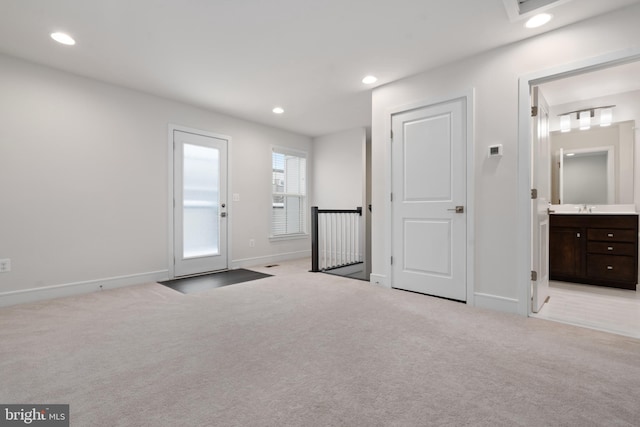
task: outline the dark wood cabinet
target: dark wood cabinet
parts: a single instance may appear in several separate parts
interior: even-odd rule
[[[549,245],[549,250],[550,260],[549,265],[551,278],[560,276],[569,277],[573,277],[580,276],[583,269],[584,261],[584,252],[582,249],[584,238],[582,229],[573,227],[554,227],[553,224],[550,228]]]
[[[638,277],[638,215],[557,214],[550,216],[549,255],[549,265],[550,279],[629,289],[635,290]]]

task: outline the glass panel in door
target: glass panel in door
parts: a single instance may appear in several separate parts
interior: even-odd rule
[[[219,254],[220,248],[219,238],[220,234],[219,196],[220,178],[219,162],[220,154],[218,149],[198,145],[184,144],[183,171],[183,226],[184,234],[183,255],[185,259]]]

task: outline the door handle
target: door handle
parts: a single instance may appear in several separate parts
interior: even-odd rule
[[[456,207],[451,209],[447,209],[447,211],[455,211],[455,213],[464,213],[464,206],[456,206]]]

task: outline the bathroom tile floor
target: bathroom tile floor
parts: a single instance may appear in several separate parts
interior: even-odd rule
[[[632,337],[640,338],[640,292],[607,287],[550,281],[550,299],[537,314],[531,316],[609,332]]]

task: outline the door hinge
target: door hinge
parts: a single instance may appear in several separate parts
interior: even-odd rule
[[[538,190],[536,189],[531,189],[531,199],[537,199],[538,197]]]
[[[538,280],[537,277],[537,272],[535,271],[531,271],[531,279],[529,280],[533,281],[537,281]]]
[[[393,140],[393,130],[390,131],[390,137],[392,143]]]
[[[538,106],[532,106],[531,109],[531,117],[536,117],[538,114]]]
[[[393,202],[393,193],[390,193],[390,201]]]
[[[390,264],[393,265],[393,256],[391,256],[390,259]]]

